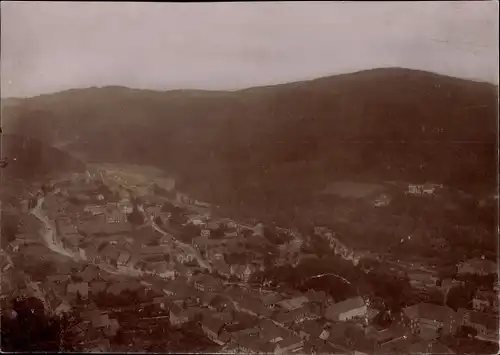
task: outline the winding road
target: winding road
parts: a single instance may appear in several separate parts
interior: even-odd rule
[[[184,251],[184,253],[192,255],[198,262],[201,267],[206,268],[210,273],[212,269],[208,262],[205,261],[201,256],[190,244],[184,243],[180,241],[171,234],[167,232],[162,229],[152,220],[148,217],[142,205],[138,205],[138,210],[142,213],[144,218],[153,229],[158,232],[164,236],[171,238],[172,241],[175,246]]]
[[[42,207],[44,200],[43,196],[38,199],[37,205],[29,212],[44,224],[45,229],[41,234],[43,240],[46,246],[51,250],[59,254],[70,258],[77,262],[82,262],[82,261],[95,266],[106,272],[116,275],[120,275],[138,277],[137,270],[133,270],[123,269],[116,269],[104,263],[96,263],[92,262],[78,253],[65,249],[60,238],[57,235],[54,224],[45,214]]]
[[[46,246],[51,250],[61,255],[68,257],[77,262],[84,262],[93,265],[110,274],[134,277],[139,277],[143,274],[138,270],[131,268],[124,267],[116,268],[104,263],[96,263],[89,260],[80,254],[64,248],[63,244],[59,236],[57,236],[55,225],[45,214],[42,207],[44,200],[44,195],[37,200],[37,205],[29,212],[44,224],[44,229],[41,234],[43,240]],[[204,267],[211,271],[211,267],[197,252],[193,247],[188,244],[181,242],[170,234],[162,230],[154,221],[150,221],[151,227],[163,235],[171,238],[174,244],[180,248],[185,252],[193,255],[197,259],[200,266]],[[145,213],[141,207],[141,212]]]
[[[63,245],[61,241],[57,236],[55,226],[51,222],[49,218],[44,214],[42,207],[41,207],[44,201],[44,197],[40,197],[37,202],[37,205],[29,212],[33,215],[43,223],[45,227],[45,230],[42,235],[43,240],[48,248],[53,251],[61,255],[67,256],[76,261],[81,261],[82,259],[80,255],[71,251],[66,250]]]

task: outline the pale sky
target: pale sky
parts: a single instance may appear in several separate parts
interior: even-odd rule
[[[498,83],[498,5],[496,1],[481,2],[368,2],[196,3],[121,3],[1,2],[1,97],[30,96],[74,88],[113,85],[164,90],[179,89],[234,89],[302,80],[378,67],[403,67],[433,71],[448,75]]]

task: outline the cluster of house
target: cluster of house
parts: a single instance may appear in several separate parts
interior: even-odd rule
[[[58,272],[54,275],[47,276],[44,282],[33,283],[34,295],[42,300],[47,312],[57,315],[75,312],[79,314],[79,323],[71,327],[68,332],[74,336],[75,342],[87,348],[91,346],[93,348],[104,347],[100,350],[109,351],[110,347],[107,338],[111,338],[116,335],[121,326],[117,318],[111,316],[110,311],[98,309],[96,305],[92,300],[99,295],[105,294],[117,296],[125,290],[136,291],[145,287],[138,282],[126,282],[115,279],[110,275],[102,272],[96,267],[88,266],[81,270],[76,270],[65,264],[60,264]]]
[[[499,311],[500,298],[500,294],[497,290],[479,289],[475,292],[472,302],[473,309],[477,311],[482,312],[498,313]]]
[[[498,309],[498,293],[478,289],[473,300],[474,310],[461,309],[456,312],[446,307],[422,303],[405,308],[396,318],[396,325],[383,330],[375,330],[366,325],[377,314],[362,298],[358,297],[335,303],[332,298],[320,291],[286,296],[274,293],[265,293],[242,287],[225,288],[221,280],[209,274],[197,274],[189,266],[195,259],[190,253],[172,253],[171,240],[159,234],[150,237],[159,241],[154,247],[142,244],[140,248],[134,247],[127,237],[131,227],[126,221],[126,214],[133,212],[129,201],[103,205],[87,205],[84,210],[88,217],[83,215],[77,228],[70,218],[65,217],[64,204],[48,199],[49,207],[58,218],[58,231],[70,245],[79,245],[82,241],[79,230],[95,235],[108,234],[104,249],[93,243],[85,248],[86,259],[96,263],[105,262],[123,270],[136,270],[144,280],[149,275],[161,276],[166,282],[161,285],[165,297],[158,297],[152,302],[161,309],[168,310],[170,324],[176,327],[198,319],[206,336],[229,352],[270,352],[283,353],[287,352],[324,351],[331,353],[350,351],[369,354],[375,349],[393,349],[402,342],[408,342],[410,336],[428,340],[425,346],[412,338],[411,346],[422,349],[439,349],[439,344],[434,341],[440,334],[452,334],[463,324],[477,329],[479,339],[497,340],[498,318],[492,314]],[[264,236],[263,226],[248,227],[229,220],[210,220],[205,216],[192,216],[188,222],[201,228],[201,234],[192,240],[192,247],[204,253],[213,266],[215,273],[226,278],[233,276],[246,283],[253,273],[262,268],[262,263],[257,262],[228,265],[224,256],[228,244],[236,245],[243,231],[250,231],[255,238]],[[68,272],[49,277],[44,299],[55,313],[69,312],[76,299],[86,299],[101,292],[117,294],[128,288],[137,289],[141,284],[112,284],[95,278],[98,269],[89,267],[78,275],[81,281],[72,283]],[[106,313],[96,309],[87,309],[82,323],[74,331],[87,332],[94,328],[108,335],[115,334],[120,325]],[[325,239],[335,253],[357,265],[362,255],[353,251],[338,240],[333,232],[324,227],[317,227],[314,233]],[[497,265],[482,259],[473,259],[458,265],[459,274],[490,274]],[[437,278],[431,273],[410,273],[410,281],[415,288],[426,288],[437,285]],[[159,217],[168,221],[168,214],[161,211],[161,206],[152,204],[143,210],[151,220]],[[433,194],[435,187],[420,185],[417,189],[409,188],[411,194]],[[296,237],[286,245],[300,248],[303,239]],[[213,232],[219,229],[224,224],[224,237],[213,237]],[[181,193],[179,202],[195,204],[196,201],[186,200]],[[166,253],[170,256],[168,261],[164,260]]]
[[[480,257],[482,258],[475,258],[467,260],[458,264],[457,269],[459,275],[475,275],[482,276],[492,274],[496,274],[498,271],[498,265],[493,261]]]
[[[187,195],[181,192],[177,191],[175,199],[178,204],[185,205],[192,205],[198,207],[206,208],[210,208],[212,206],[208,203],[204,202],[191,198]]]
[[[354,322],[364,321],[370,312],[362,298],[356,298],[337,303],[323,292],[310,291],[304,294],[298,294],[288,297],[275,293],[260,293],[256,290],[231,287],[222,290],[215,280],[201,276],[193,280],[194,288],[202,293],[198,298],[198,302],[186,303],[186,299],[175,301],[169,309],[170,324],[174,326],[179,326],[197,320],[206,336],[216,343],[223,346],[223,352],[234,353],[248,352],[253,353],[272,352],[279,353],[302,352],[306,349],[338,349],[335,344],[326,340],[336,340],[336,333],[329,330],[327,326],[318,322],[324,317],[331,323]]]
[[[437,189],[442,189],[444,185],[438,184],[432,184],[429,183],[425,184],[410,184],[408,185],[408,189],[405,194],[420,196],[430,196],[434,194]]]
[[[239,353],[244,352],[258,353],[267,352],[302,352],[313,349],[336,349],[343,353],[371,354],[376,350],[393,349],[403,342],[408,346],[449,350],[436,340],[440,335],[454,334],[462,324],[475,328],[480,339],[492,341],[497,340],[498,317],[476,311],[461,309],[456,312],[444,306],[422,303],[405,308],[402,312],[394,317],[393,325],[385,329],[376,329],[369,325],[378,312],[370,307],[360,296],[335,303],[332,298],[321,292],[310,291],[306,294],[296,295],[288,298],[276,293],[263,293],[259,295],[257,291],[232,288],[225,289],[220,296],[213,296],[219,289],[216,282],[201,277],[194,280],[194,288],[201,292],[208,292],[206,298],[191,307],[178,304],[169,309],[171,325],[181,325],[197,319],[197,315],[202,315],[200,323],[205,334],[216,343],[222,345],[225,352]],[[256,318],[245,327],[237,327],[238,319],[245,315]],[[224,298],[218,304],[224,306],[220,308],[211,303],[212,297]],[[345,339],[347,333],[356,339],[351,342]],[[213,313],[206,313],[202,307],[208,307]]]
[[[440,279],[435,272],[424,270],[418,270],[416,271],[411,271],[407,273],[408,279],[410,284],[414,289],[423,290],[437,288]]]
[[[133,212],[133,207],[129,200],[124,200],[119,202],[109,202],[105,204],[89,204],[84,207],[84,212],[94,216],[94,221],[103,223],[112,224],[117,224],[127,222],[127,215]]]
[[[339,240],[336,236],[335,232],[326,227],[315,227],[314,231],[316,235],[318,235],[324,239],[328,242],[330,247],[336,255],[338,255],[345,260],[351,261],[354,265],[358,265],[362,257],[366,255],[366,252],[361,251],[357,251],[347,246]]]
[[[498,329],[499,319],[498,314],[487,313],[471,310],[461,308],[456,312],[447,307],[433,304],[422,303],[405,308],[403,312],[409,321],[409,325],[412,332],[427,338],[436,338],[440,335],[456,333],[459,327],[465,325],[474,328],[478,333],[477,337],[483,340],[495,342],[499,341]]]

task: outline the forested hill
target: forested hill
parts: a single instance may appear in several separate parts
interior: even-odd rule
[[[122,162],[149,164],[174,170],[182,176],[181,185],[198,196],[214,201],[237,203],[242,200],[260,203],[272,201],[284,196],[299,199],[337,179],[429,181],[466,186],[472,184],[495,184],[497,163],[496,154],[498,88],[494,85],[449,77],[427,72],[397,68],[385,68],[327,77],[314,80],[228,92],[184,90],[162,92],[115,87],[78,89],[3,103],[4,132],[28,135],[83,156],[88,161]]]
[[[3,157],[7,157],[7,166],[2,171],[2,178],[7,179],[11,178],[32,180],[52,174],[56,175],[62,173],[81,172],[85,171],[85,164],[81,161],[66,152],[47,145],[36,139],[28,137],[12,134],[2,134],[0,138],[1,153]],[[8,182],[4,179],[3,182]]]

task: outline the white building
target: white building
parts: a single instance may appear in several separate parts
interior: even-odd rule
[[[335,321],[346,321],[351,319],[362,318],[367,316],[368,311],[367,306],[363,298],[359,297],[355,297],[332,305],[326,311],[325,318]]]

